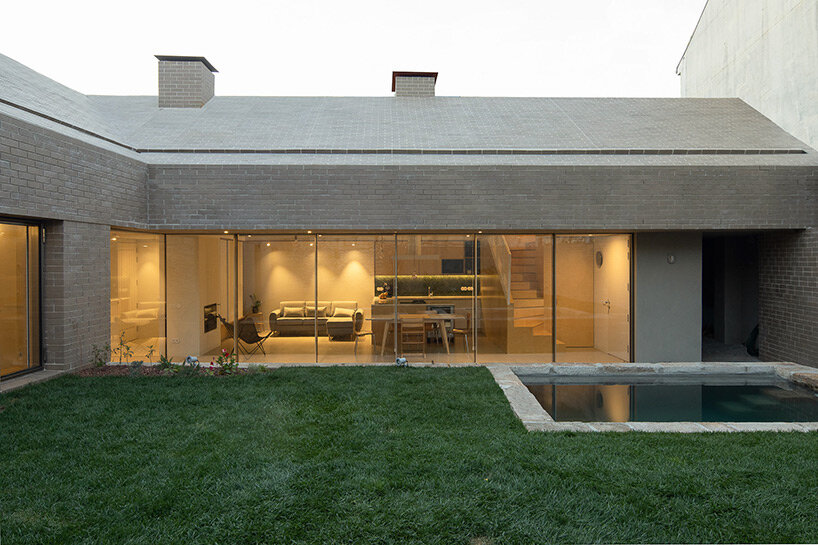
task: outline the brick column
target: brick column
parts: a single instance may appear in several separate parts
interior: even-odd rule
[[[91,361],[92,345],[102,346],[110,341],[110,227],[103,225],[64,221],[46,224],[46,241],[44,246],[43,267],[43,339],[45,368],[50,369],[73,369],[88,365]]]

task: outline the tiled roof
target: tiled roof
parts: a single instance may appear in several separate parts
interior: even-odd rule
[[[0,54],[0,102],[6,112],[18,109],[28,117],[39,114],[49,121],[101,137],[156,157],[164,153],[176,156],[225,154],[232,151],[296,156],[326,154],[356,155],[391,154],[392,159],[361,159],[364,163],[447,162],[445,158],[419,161],[419,154],[481,155],[480,164],[493,161],[485,155],[498,157],[499,163],[549,162],[499,158],[533,153],[544,157],[564,155],[556,162],[586,164],[588,153],[600,157],[592,162],[614,164],[644,164],[651,161],[648,153],[666,157],[657,164],[682,164],[703,162],[689,157],[690,152],[713,156],[726,151],[733,157],[750,149],[753,159],[738,160],[738,164],[781,164],[789,159],[775,155],[756,154],[806,149],[813,165],[817,154],[739,99],[665,98],[509,98],[463,97],[403,98],[387,97],[215,97],[202,108],[158,108],[156,96],[86,96],[61,85]],[[635,154],[631,159],[604,159],[628,153]],[[355,162],[351,157],[325,163]]]

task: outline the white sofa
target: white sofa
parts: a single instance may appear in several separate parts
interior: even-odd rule
[[[352,336],[363,328],[364,314],[358,307],[357,301],[318,301],[317,306],[315,301],[296,300],[280,301],[279,308],[270,313],[269,318],[270,330],[281,336],[309,336],[314,334],[316,327],[319,335],[327,335],[334,337]]]

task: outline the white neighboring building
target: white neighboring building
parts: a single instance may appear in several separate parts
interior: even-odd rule
[[[676,71],[681,77],[681,96],[686,97],[738,97],[798,138],[818,149],[818,0],[708,0]]]

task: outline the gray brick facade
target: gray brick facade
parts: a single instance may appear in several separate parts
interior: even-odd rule
[[[818,367],[818,234],[812,230],[796,232],[766,234],[761,237],[759,283],[759,346],[761,358],[765,360],[794,362]]]
[[[765,169],[750,167],[721,168],[621,167],[530,167],[516,166],[464,167],[410,166],[151,166],[149,170],[149,223],[164,229],[392,229],[674,230],[797,229],[816,224],[818,181],[814,168]]]
[[[100,223],[124,226],[143,226],[147,215],[147,195],[146,190],[147,166],[143,163],[34,125],[0,114],[0,214]]]

